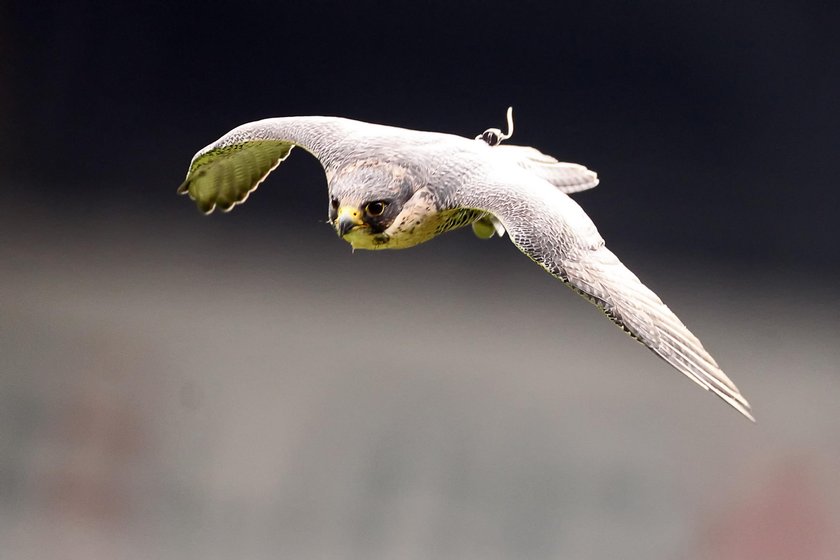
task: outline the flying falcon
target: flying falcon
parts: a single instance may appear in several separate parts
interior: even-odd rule
[[[469,225],[480,238],[508,234],[518,249],[558,279],[597,306],[623,330],[703,388],[712,391],[751,420],[750,405],[701,344],[668,307],[610,252],[589,216],[567,195],[597,186],[597,174],[578,164],[561,162],[533,148],[503,144],[512,132],[512,113],[508,109],[508,133],[492,128],[473,139],[447,134],[411,130],[333,117],[316,116],[271,118],[240,125],[194,155],[186,177],[177,192],[189,195],[206,214],[218,208],[225,213],[241,202],[298,146],[315,156],[325,169],[329,191],[329,221],[339,236],[357,249],[400,249],[415,246],[445,232]]]

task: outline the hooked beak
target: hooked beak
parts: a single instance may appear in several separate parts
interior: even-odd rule
[[[343,237],[354,228],[364,225],[360,209],[343,206],[338,209],[336,224],[336,230],[339,236]]]

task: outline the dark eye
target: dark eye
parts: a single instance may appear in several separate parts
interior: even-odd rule
[[[387,205],[387,203],[383,201],[375,201],[368,203],[365,207],[365,212],[369,215],[374,217],[382,215]]]
[[[330,204],[331,202],[331,207],[335,210],[337,210],[339,207],[339,200],[336,198],[331,198]]]

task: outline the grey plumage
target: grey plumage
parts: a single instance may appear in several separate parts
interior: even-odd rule
[[[326,171],[330,194],[330,220],[337,232],[357,249],[405,248],[421,243],[446,231],[471,224],[481,237],[508,232],[514,244],[532,260],[597,306],[630,335],[701,386],[711,390],[751,420],[750,405],[699,342],[670,309],[607,249],[593,222],[567,194],[597,186],[597,174],[580,165],[560,162],[530,147],[498,145],[447,134],[409,130],[331,117],[290,117],[261,120],[237,127],[197,153],[178,192],[188,194],[205,213],[217,208],[227,212],[245,199],[296,145],[314,154]]]

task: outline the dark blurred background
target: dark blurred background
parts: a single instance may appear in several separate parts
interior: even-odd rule
[[[0,2],[0,316],[0,547],[4,557],[107,558],[836,558],[840,551],[840,437],[839,219],[835,163],[840,142],[840,3],[772,2],[296,2]],[[270,116],[321,114],[472,136],[491,126],[503,127],[506,106],[515,109],[515,142],[598,170],[601,186],[576,196],[615,252],[693,328],[753,404],[759,424],[752,426],[628,339],[589,306],[525,259],[505,239],[482,242],[462,230],[406,252],[352,254],[326,224],[326,183],[318,163],[300,150],[232,214],[204,217],[175,192],[195,151],[238,124]]]

